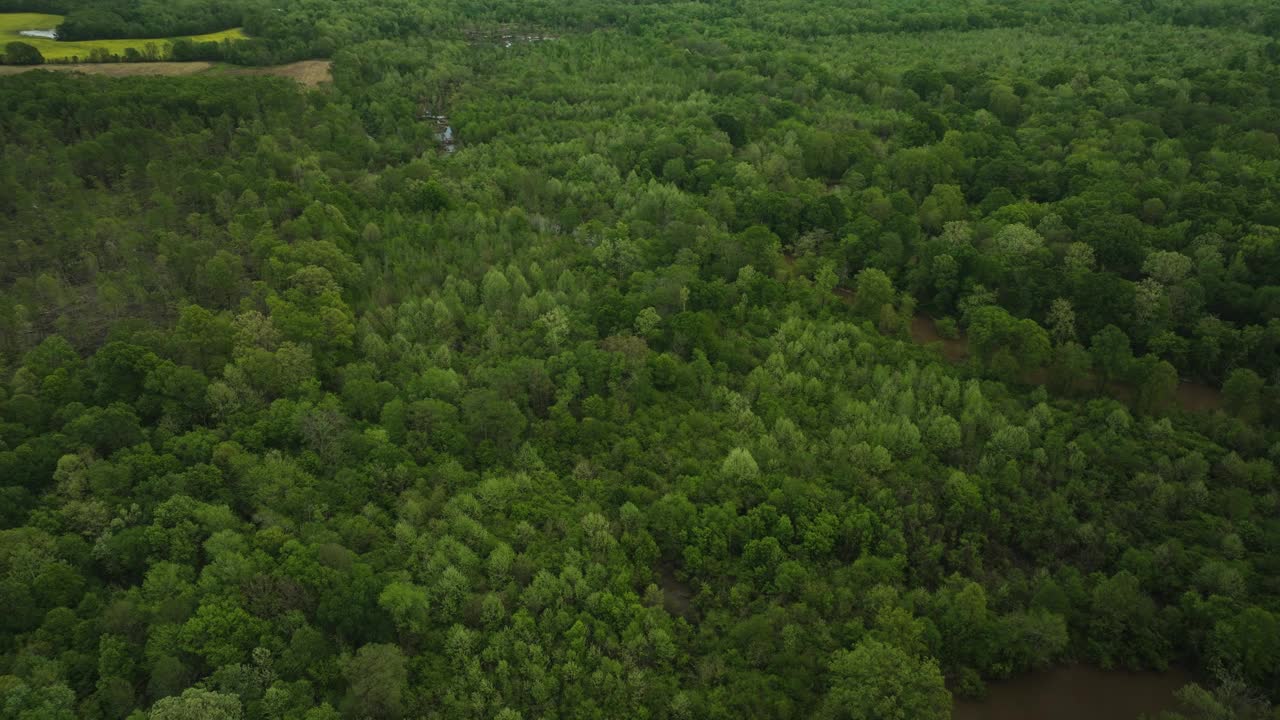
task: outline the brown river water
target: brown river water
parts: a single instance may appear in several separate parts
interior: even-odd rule
[[[1191,680],[1190,674],[1177,670],[1137,673],[1115,670],[1104,670],[1083,666],[1069,666],[1018,677],[1008,681],[988,683],[986,698],[981,701],[956,700],[952,720],[1137,720],[1143,713],[1153,718],[1157,712],[1176,709],[1175,692]]]

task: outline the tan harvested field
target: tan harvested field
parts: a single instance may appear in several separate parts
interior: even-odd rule
[[[97,63],[51,64],[36,66],[0,66],[0,75],[12,75],[35,70],[46,70],[58,72],[76,72],[113,77],[140,76],[181,76],[195,74],[209,70],[214,64],[207,62],[155,62],[151,63]]]
[[[0,66],[0,76],[17,74],[34,70],[47,70],[59,72],[76,72],[113,77],[140,76],[162,76],[171,77],[201,74],[248,75],[270,75],[290,78],[310,88],[331,80],[329,60],[308,60],[278,66],[260,67],[239,67],[200,61],[188,62],[112,63],[49,64],[38,66]]]
[[[325,60],[306,60],[277,66],[261,67],[249,67],[219,66],[217,72],[233,75],[271,75],[289,78],[309,87],[314,87],[332,80],[331,71],[331,61]]]

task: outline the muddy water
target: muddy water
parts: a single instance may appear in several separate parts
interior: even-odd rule
[[[943,338],[937,331],[935,321],[925,313],[917,313],[911,320],[911,336],[913,341],[922,346],[940,342],[940,349],[944,357],[952,363],[964,362],[969,356],[968,341],[963,334],[957,339]],[[1177,405],[1185,411],[1206,412],[1223,408],[1223,403],[1220,390],[1198,382],[1185,380],[1178,383],[1174,396]],[[1118,383],[1109,383],[1106,388],[1107,392],[1118,399],[1131,401],[1134,394],[1132,387]],[[1042,368],[1023,377],[1024,382],[1043,385],[1047,383],[1048,372]]]
[[[1082,666],[1070,666],[1021,676],[1010,681],[989,683],[987,697],[979,702],[957,700],[953,712],[953,720],[1137,720],[1143,713],[1152,716],[1161,711],[1177,709],[1173,693],[1192,680],[1188,674],[1177,670],[1137,673],[1103,670]]]
[[[970,356],[967,338],[962,334],[957,338],[943,338],[937,330],[935,320],[924,312],[914,314],[910,326],[910,334],[913,341],[921,345],[930,345],[936,343],[943,356],[952,363],[962,363]],[[1181,381],[1175,391],[1174,399],[1181,409],[1191,411],[1213,411],[1223,407],[1221,393],[1218,389],[1193,381]],[[1132,400],[1133,388],[1113,383],[1107,389],[1112,396],[1124,400]],[[1048,373],[1042,368],[1023,379],[1033,384],[1047,384]],[[855,293],[851,288],[837,287],[832,291],[845,302],[853,303]],[[785,253],[782,258],[789,269],[793,269],[796,261],[794,256]]]
[[[919,344],[926,345],[933,343],[940,343],[943,354],[949,361],[957,363],[965,360],[968,356],[968,344],[963,338],[945,338],[937,331],[935,320],[922,313],[917,313],[913,318],[911,324],[911,334],[913,341]]]

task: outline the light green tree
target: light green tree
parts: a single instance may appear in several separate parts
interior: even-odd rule
[[[950,717],[952,700],[937,664],[932,660],[923,660],[912,656],[898,647],[873,639],[864,639],[851,650],[837,652],[832,659],[830,688],[821,706],[820,717],[829,720],[943,720]]]
[[[234,695],[209,691],[197,688],[188,688],[180,696],[163,698],[154,704],[148,716],[149,720],[241,720],[242,710],[239,698]]]
[[[387,585],[379,596],[379,605],[391,615],[397,626],[405,633],[420,634],[426,630],[430,621],[430,599],[426,589],[412,583],[397,581]]]
[[[741,447],[732,449],[722,464],[721,473],[725,479],[737,482],[745,482],[753,480],[759,475],[759,469],[755,459],[749,451]]]

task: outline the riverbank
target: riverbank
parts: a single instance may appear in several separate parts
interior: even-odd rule
[[[954,364],[966,363],[971,355],[967,337],[962,331],[954,337],[944,337],[937,329],[936,320],[924,312],[917,312],[911,319],[909,330],[910,338],[918,345],[936,347],[945,359]],[[1211,412],[1224,407],[1220,390],[1200,382],[1180,379],[1173,398],[1174,403],[1182,410],[1194,412]],[[1126,402],[1131,402],[1135,395],[1133,388],[1124,384],[1115,382],[1103,384],[1095,379],[1077,388],[1085,392],[1091,391],[1102,393]],[[851,288],[836,286],[832,292],[844,302],[850,304],[854,301],[855,293]],[[1041,369],[1024,379],[1029,385],[1044,385],[1047,381],[1047,371]],[[783,258],[788,274],[794,274],[796,258],[784,253]]]
[[[954,705],[952,720],[1136,720],[1142,715],[1152,716],[1177,707],[1175,692],[1193,680],[1188,672],[1174,669],[1163,672],[1131,672],[1120,670],[1104,670],[1079,664],[1032,673],[1005,681],[988,683],[986,698],[980,701],[957,700]]]
[[[918,313],[912,318],[910,333],[912,340],[920,345],[935,346],[950,363],[957,364],[967,361],[970,356],[970,351],[967,338],[962,332],[953,338],[943,337],[938,331],[934,319],[923,313]],[[1183,410],[1194,412],[1207,412],[1222,409],[1223,403],[1220,390],[1200,382],[1180,379],[1172,400]],[[1115,382],[1103,384],[1090,373],[1090,380],[1083,381],[1076,389],[1082,392],[1089,392],[1091,385],[1094,392],[1101,392],[1127,402],[1135,397],[1134,389],[1126,384]],[[1048,373],[1042,368],[1024,378],[1028,384],[1046,385]]]

